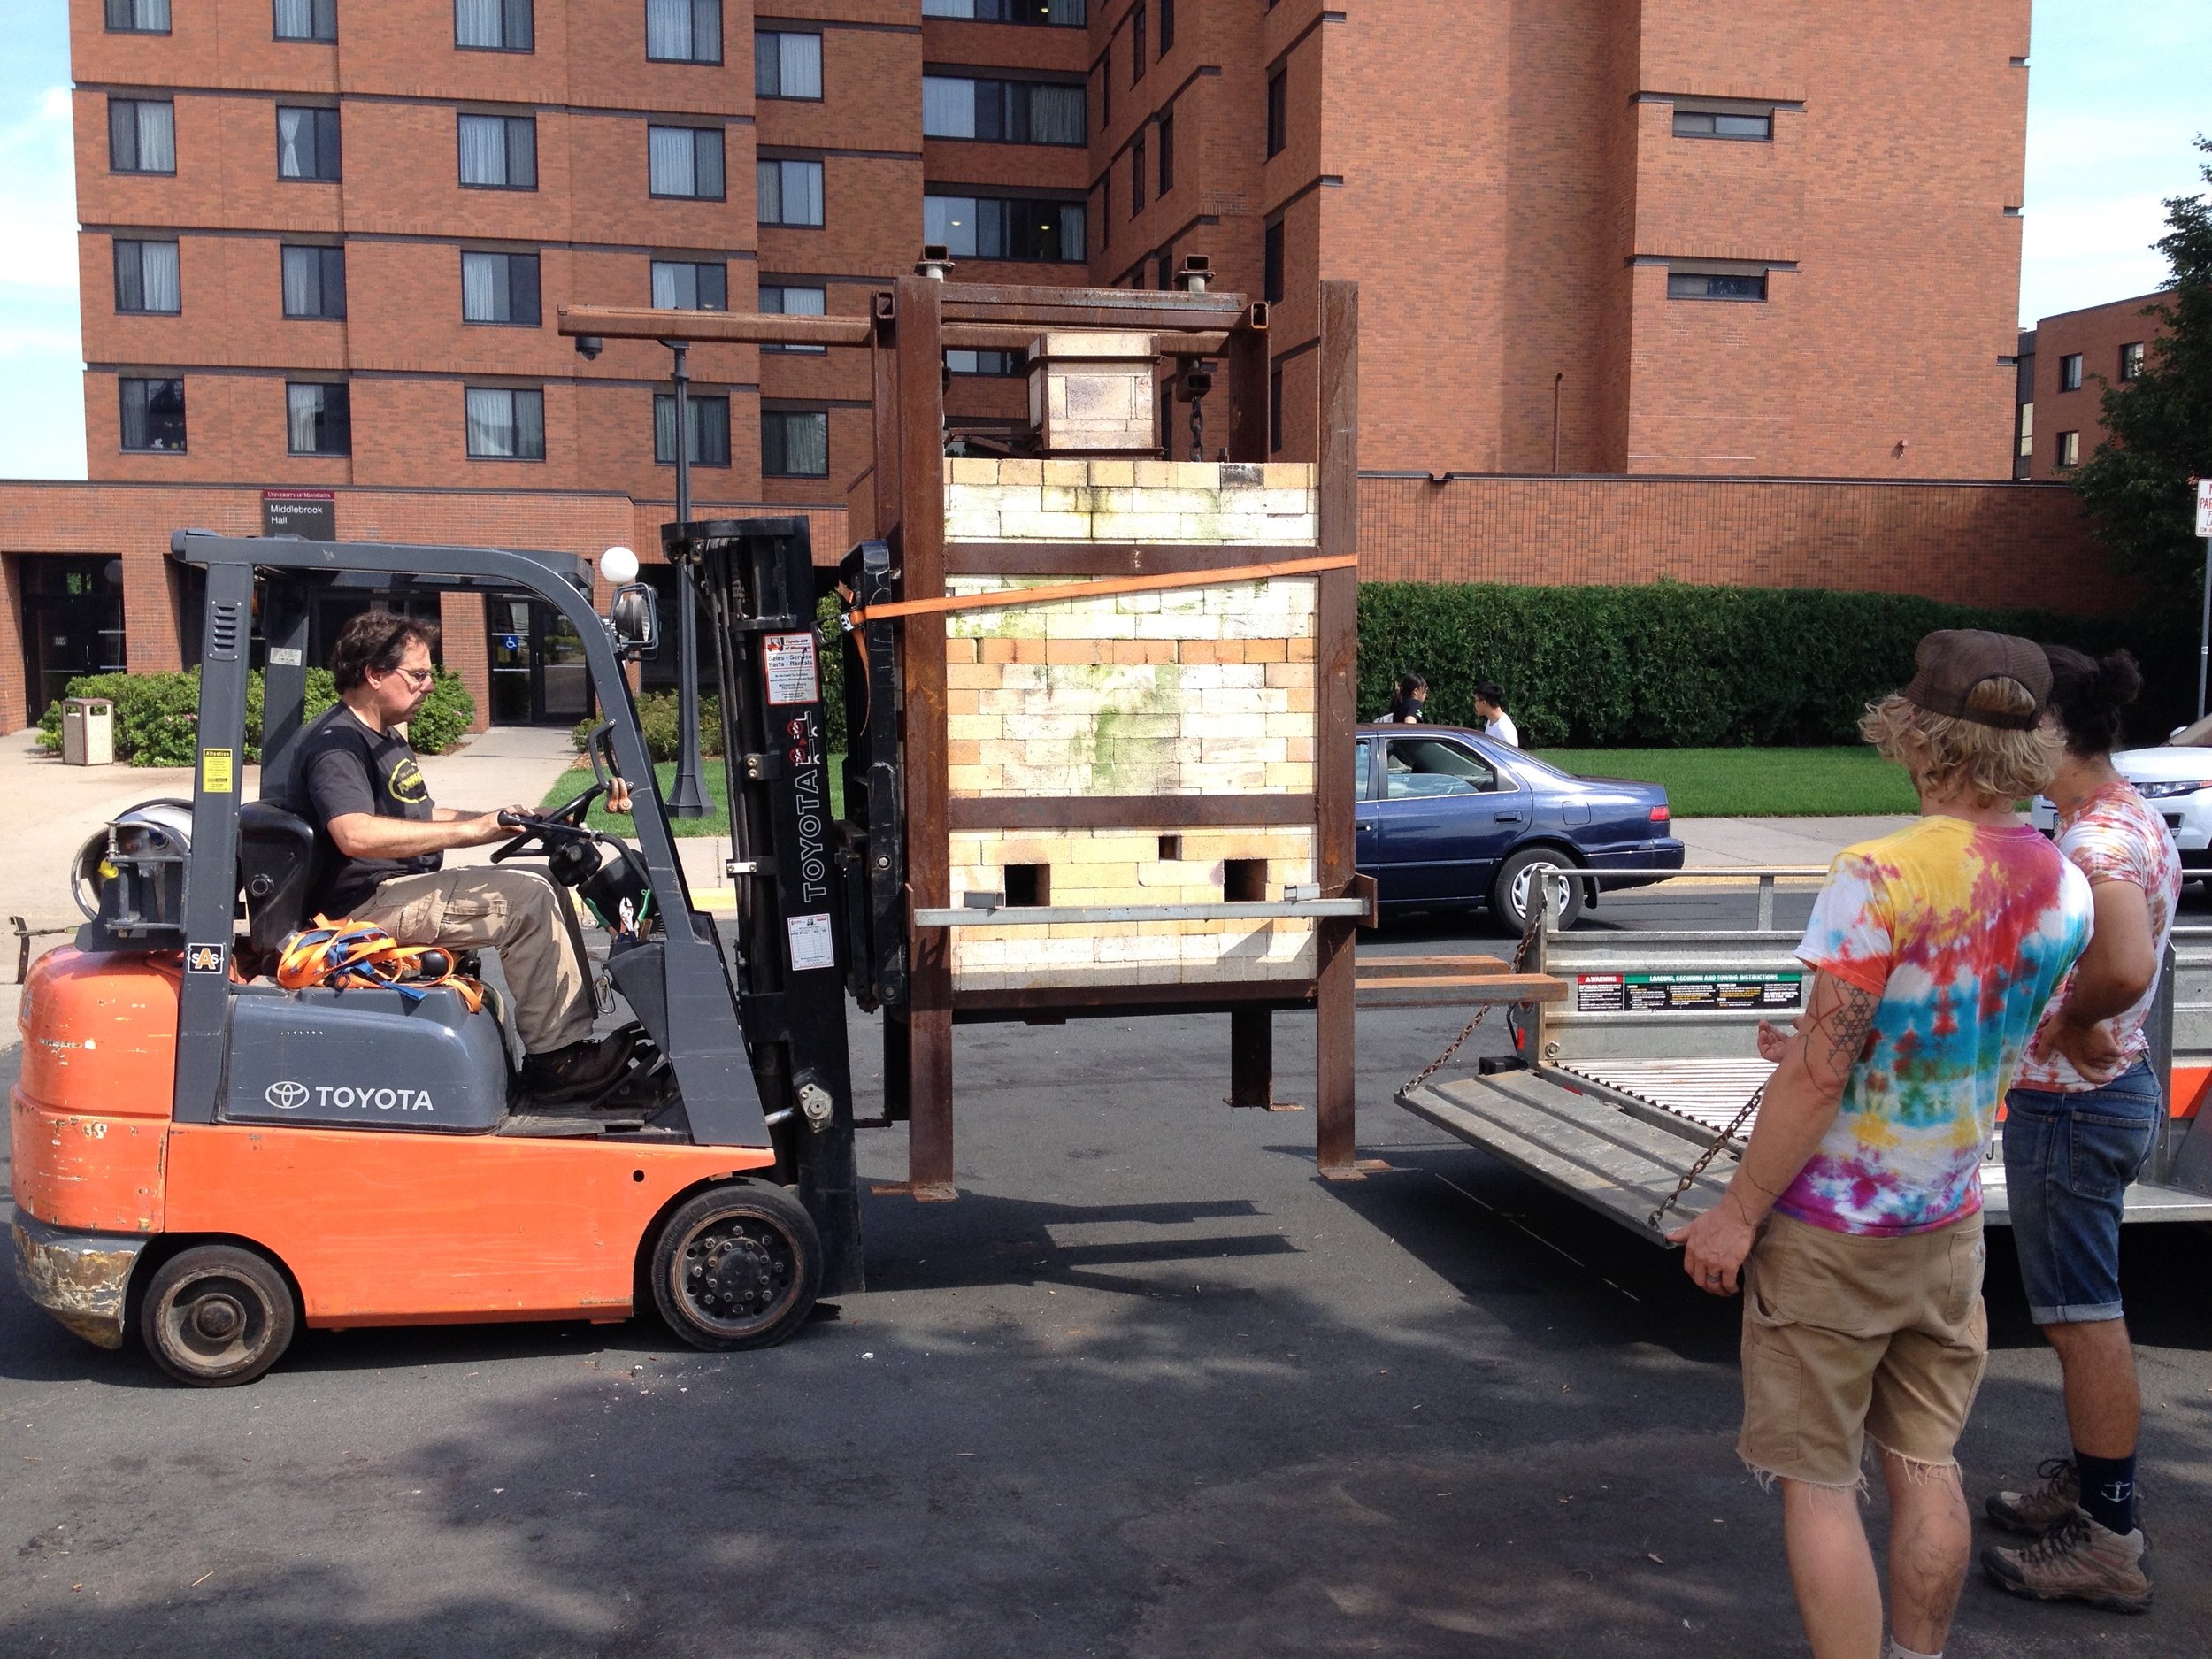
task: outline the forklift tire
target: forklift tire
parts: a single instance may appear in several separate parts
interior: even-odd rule
[[[171,1377],[187,1385],[207,1387],[240,1386],[257,1379],[284,1355],[293,1339],[296,1320],[292,1292],[282,1273],[263,1256],[234,1245],[204,1245],[186,1249],[160,1265],[148,1287],[140,1311],[141,1336],[154,1362]]]
[[[655,1302],[664,1320],[684,1340],[703,1350],[730,1350],[772,1347],[791,1337],[812,1310],[822,1280],[823,1252],[814,1222],[797,1197],[776,1185],[741,1180],[717,1186],[689,1199],[667,1218],[654,1246],[650,1272]]]

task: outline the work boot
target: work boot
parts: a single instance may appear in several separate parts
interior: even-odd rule
[[[588,1099],[609,1088],[622,1077],[630,1061],[631,1043],[626,1033],[602,1040],[579,1041],[560,1049],[526,1056],[522,1070],[522,1085],[526,1094],[539,1104],[548,1105]]]
[[[2079,1490],[2075,1466],[2070,1456],[2047,1460],[2037,1469],[2045,1484],[2027,1493],[2001,1491],[1985,1500],[1985,1514],[1992,1523],[2007,1531],[2029,1537],[2041,1537],[2074,1513],[2078,1506]]]
[[[2078,1509],[2039,1541],[2016,1549],[1992,1546],[1981,1554],[1984,1568],[1999,1586],[2015,1594],[2040,1601],[2078,1600],[2102,1610],[2131,1614],[2146,1613],[2152,1604],[2152,1587],[2141,1565],[2147,1545],[2140,1528],[2124,1537],[2107,1529]]]

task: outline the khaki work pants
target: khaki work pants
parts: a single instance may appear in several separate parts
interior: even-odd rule
[[[520,868],[474,867],[388,879],[351,911],[351,918],[384,927],[402,945],[446,945],[459,949],[496,949],[511,995],[517,1032],[527,1054],[549,1053],[588,1037],[596,1012],[584,947],[572,907],[564,891],[541,872]]]

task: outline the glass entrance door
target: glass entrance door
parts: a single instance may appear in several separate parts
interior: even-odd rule
[[[103,557],[24,556],[20,560],[27,694],[33,721],[65,695],[68,680],[77,676],[127,670],[119,561]]]
[[[503,596],[488,604],[491,694],[490,723],[507,725],[572,725],[590,714],[592,705],[589,673],[580,636],[565,617],[542,602]]]

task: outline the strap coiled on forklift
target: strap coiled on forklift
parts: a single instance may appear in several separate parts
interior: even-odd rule
[[[319,913],[314,927],[292,933],[280,947],[275,978],[287,990],[321,986],[335,988],[391,988],[411,1001],[420,1001],[429,990],[442,985],[454,988],[472,1013],[482,1007],[486,987],[475,979],[458,974],[456,953],[443,946],[403,946],[386,930],[374,925],[347,920],[334,923]]]

